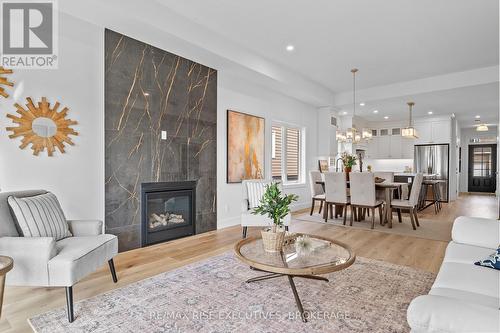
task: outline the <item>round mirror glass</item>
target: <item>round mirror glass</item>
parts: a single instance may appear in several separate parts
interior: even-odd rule
[[[40,117],[33,120],[32,125],[32,129],[38,136],[43,137],[51,137],[55,135],[57,131],[57,126],[53,120],[49,118],[44,117]]]

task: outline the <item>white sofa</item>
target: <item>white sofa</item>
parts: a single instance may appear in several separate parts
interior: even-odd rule
[[[500,332],[500,270],[474,265],[474,262],[487,258],[498,248],[500,241],[500,221],[481,218],[459,217],[454,222],[452,232],[452,241],[448,244],[442,265],[434,283],[428,295],[420,296],[414,299],[409,306],[407,313],[408,323],[414,333],[419,332]]]
[[[268,216],[251,214],[254,207],[250,204],[250,197],[254,196],[255,201],[259,201],[265,191],[265,187],[273,181],[268,180],[242,180],[242,192],[243,197],[241,205],[241,225],[243,229],[243,238],[246,237],[248,227],[262,227],[271,226],[273,222]],[[291,214],[288,214],[283,221],[286,231],[291,222]]]

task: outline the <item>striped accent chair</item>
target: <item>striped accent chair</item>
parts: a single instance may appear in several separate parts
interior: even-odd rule
[[[272,225],[273,221],[266,216],[252,214],[252,210],[259,205],[260,201],[264,194],[266,189],[266,186],[273,181],[268,180],[242,180],[242,192],[243,198],[241,206],[241,224],[243,231],[243,238],[246,238],[248,227],[264,227]],[[291,216],[289,213],[284,219],[285,230],[287,230],[291,222]]]
[[[0,192],[0,254],[13,257],[14,267],[6,277],[6,284],[18,286],[65,287],[69,322],[74,321],[73,304],[73,285],[108,262],[113,280],[116,284],[117,280],[113,259],[118,250],[118,241],[116,235],[104,234],[104,225],[102,221],[94,220],[66,220],[55,195],[43,190],[31,190],[33,191]]]

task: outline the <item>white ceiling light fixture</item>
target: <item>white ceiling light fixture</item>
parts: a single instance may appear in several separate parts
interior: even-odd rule
[[[378,110],[374,110],[373,112],[374,114],[378,114],[380,112]]]
[[[365,106],[365,104],[366,103],[362,102],[358,105],[363,106]]]
[[[411,139],[417,139],[418,137],[416,130],[413,126],[412,113],[412,109],[415,104],[414,102],[408,102],[409,110],[409,123],[408,127],[402,129],[401,133],[403,137]]]
[[[384,116],[384,119],[387,119],[385,120],[389,119],[389,116]]]
[[[488,126],[484,123],[481,123],[480,119],[476,119],[475,121],[476,125],[476,131],[481,132],[485,132],[489,130]]]
[[[475,118],[476,119],[480,119],[480,115],[476,115]]]
[[[286,50],[289,52],[291,52],[295,50],[295,49],[294,45],[289,44],[289,45],[286,46]]]
[[[428,111],[428,114],[431,115],[433,114],[433,111]]]

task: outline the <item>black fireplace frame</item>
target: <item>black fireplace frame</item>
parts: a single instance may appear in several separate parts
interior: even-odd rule
[[[196,191],[197,181],[192,181],[160,182],[141,183],[141,194],[140,203],[141,209],[141,246],[143,247],[184,237],[190,236],[196,234]],[[150,232],[148,228],[147,203],[147,195],[151,193],[169,192],[171,191],[191,191],[192,195],[190,199],[191,203],[191,208],[190,215],[191,226],[182,226]],[[150,234],[158,233],[168,233],[170,237],[159,240],[155,240],[151,239]]]

